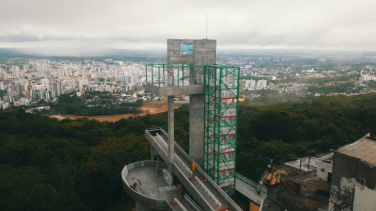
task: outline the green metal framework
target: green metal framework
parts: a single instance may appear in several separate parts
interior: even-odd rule
[[[154,85],[158,87],[169,86],[189,86],[190,82],[190,74],[192,69],[197,68],[203,68],[203,69],[207,66],[192,66],[181,64],[183,65],[172,65],[168,66],[167,64],[147,64],[145,65],[146,75],[146,82]],[[172,77],[168,75],[168,71],[173,71],[173,79]],[[202,79],[201,82],[193,82],[196,83],[203,84]],[[174,78],[176,79],[178,80],[174,80]]]
[[[228,193],[231,194],[235,191],[236,177],[236,159],[237,137],[238,100],[239,90],[239,77],[240,67],[214,66],[206,66],[204,73],[205,101],[204,112],[205,116],[204,127],[204,168],[217,184]]]
[[[230,194],[234,193],[236,182],[236,160],[237,138],[238,110],[239,84],[240,67],[214,65],[208,66],[200,66],[178,65],[168,66],[165,64],[146,64],[146,82],[159,87],[168,86],[189,86],[189,82],[184,84],[185,79],[190,78],[191,70],[195,68],[203,68],[203,78],[204,92],[205,98],[204,103],[204,165],[203,167],[210,177],[226,192]],[[179,79],[174,81],[170,79],[166,70],[173,70],[173,77]]]

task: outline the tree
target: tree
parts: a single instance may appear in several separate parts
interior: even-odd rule
[[[131,135],[119,138],[112,137],[102,142],[96,147],[92,149],[93,156],[91,166],[94,167],[103,167],[116,169],[121,170],[124,166],[128,164],[147,157],[149,154],[149,144],[143,137]]]
[[[59,200],[60,196],[58,192],[50,185],[45,183],[45,178],[38,167],[27,167],[15,168],[10,166],[4,165],[0,165],[0,210],[47,210],[55,210],[59,209]]]

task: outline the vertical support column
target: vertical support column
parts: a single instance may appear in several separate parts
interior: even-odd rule
[[[151,160],[155,160],[155,156],[158,156],[158,153],[152,145],[151,146]]]
[[[172,95],[173,96],[168,96],[168,171],[172,176],[173,174],[174,156],[174,96]]]
[[[180,78],[179,71],[180,67],[177,67],[177,83],[179,88],[179,84]]]
[[[163,80],[165,84],[165,64],[163,64]]]
[[[146,85],[148,81],[148,79],[147,70],[148,66],[146,63],[145,67],[146,79]]]
[[[169,83],[168,84],[172,86],[174,86],[174,79],[175,81],[174,75],[174,71],[175,67],[170,65],[171,64],[168,64],[167,69],[168,79]]]
[[[183,78],[182,83],[183,83],[182,86],[184,86],[184,64],[182,64],[182,80]]]
[[[158,67],[158,86],[160,89],[160,67]]]
[[[217,128],[217,136],[215,140],[216,142],[216,155],[215,160],[216,158],[216,169],[215,176],[217,185],[220,185],[220,178],[221,180],[219,173],[220,175],[222,160],[219,158],[221,157],[220,153],[221,153],[220,147],[221,143],[221,136],[223,135],[221,129],[221,121],[222,107],[221,109],[222,104],[221,100],[222,88],[223,83],[222,76],[223,69],[221,66],[219,69],[219,86],[218,88],[219,90],[216,97],[218,100],[218,108],[215,110],[217,110],[218,118],[217,125],[218,123],[216,130]]]
[[[204,94],[197,94],[193,95],[190,95],[190,100],[189,123],[189,154],[192,159],[194,159],[201,167],[203,164],[203,151],[204,129]]]

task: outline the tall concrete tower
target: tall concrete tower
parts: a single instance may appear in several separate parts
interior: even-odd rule
[[[168,133],[161,127],[145,129],[145,137],[151,145],[151,160],[138,162],[126,165],[122,172],[123,188],[136,202],[137,211],[162,210],[235,210],[239,211],[242,209],[228,196],[234,194],[237,184],[236,162],[238,102],[239,92],[239,79],[240,67],[216,65],[216,41],[207,39],[199,40],[177,39],[168,39],[167,44],[167,64],[146,64],[145,68],[146,78],[146,90],[156,95],[168,97]],[[189,155],[174,141],[174,96],[186,95],[190,97],[189,132]],[[256,196],[257,200],[251,199],[261,205],[263,199],[256,195],[249,185],[239,180],[239,187],[252,192],[246,195]]]
[[[168,96],[168,133],[169,163],[172,165],[174,158],[173,148],[174,144],[174,96],[183,95],[189,95],[190,99],[189,140],[189,156],[196,161],[199,165],[203,165],[203,151],[204,129],[204,88],[203,84],[204,70],[204,66],[215,65],[216,59],[216,40],[211,40],[205,39],[201,40],[181,39],[167,39],[167,66],[157,67],[149,66],[151,75],[147,76],[147,89],[153,93],[162,96]],[[171,168],[168,172],[172,172]],[[186,68],[183,66],[189,66]]]
[[[203,66],[214,65],[216,61],[216,40],[195,40],[173,39],[169,39],[167,42],[167,66],[176,65]],[[203,131],[204,125],[204,94],[202,90],[202,93],[193,94],[187,93],[190,97],[189,132],[189,154],[199,165],[203,165],[203,145],[204,135]],[[195,67],[189,69],[189,85],[203,85],[203,77],[204,67]],[[170,130],[170,123],[173,128],[173,122],[169,122],[169,128]],[[169,95],[169,99],[174,97]],[[168,74],[171,75],[171,70]]]

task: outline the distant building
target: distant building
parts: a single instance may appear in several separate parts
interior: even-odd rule
[[[61,96],[59,95],[63,94],[63,84],[60,82],[54,82],[53,85],[52,89],[54,92],[56,97]]]
[[[77,83],[78,85],[78,89],[79,91],[83,90],[83,80],[82,79],[78,79]]]
[[[0,99],[0,108],[5,109],[9,108],[10,106],[9,102],[4,100],[2,102]]]
[[[369,75],[361,75],[359,80],[362,82],[371,81],[375,81],[376,79],[376,77]]]
[[[42,107],[38,107],[30,109],[31,111],[32,114],[34,112],[32,111],[38,110],[39,111],[46,110],[50,110],[50,106],[40,106]]]
[[[122,85],[121,87],[121,91],[125,92],[129,92],[130,89],[128,85]]]
[[[312,73],[316,71],[312,68],[313,69],[307,70],[303,70],[302,72]]]
[[[265,89],[267,85],[267,80],[258,80],[257,82],[256,89],[260,90],[261,89]]]
[[[256,81],[254,80],[246,80],[246,86],[245,84],[244,90],[254,90],[256,85]]]
[[[127,84],[131,84],[130,85],[134,83],[134,77],[132,76],[126,76],[126,80],[125,80]]]

